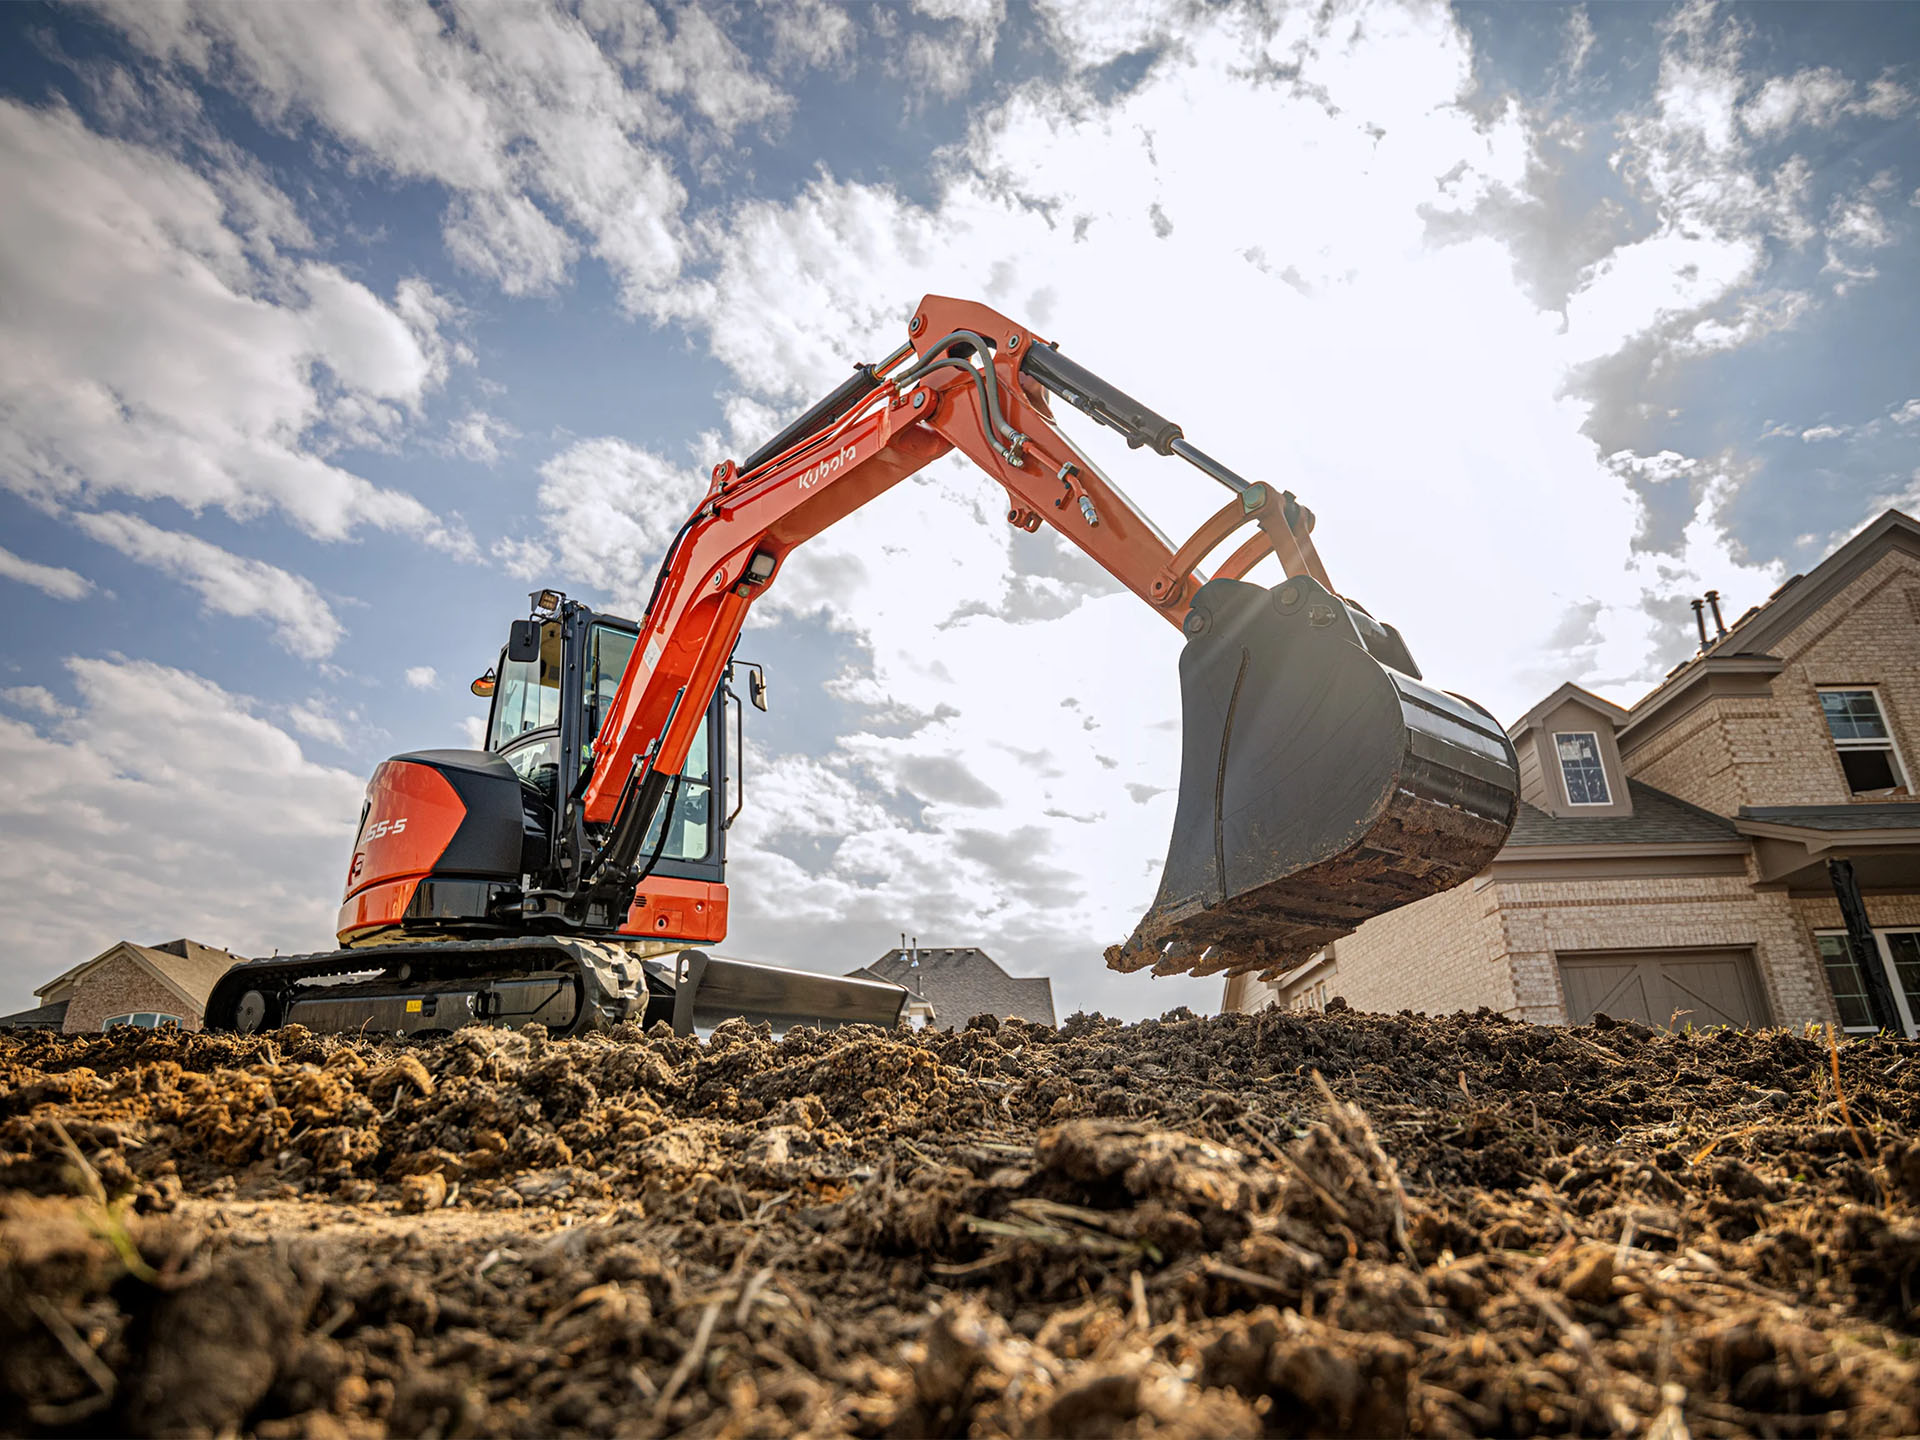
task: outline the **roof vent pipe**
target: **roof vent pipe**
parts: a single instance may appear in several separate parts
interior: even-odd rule
[[[1700,650],[1706,649],[1710,643],[1704,614],[1705,603],[1701,598],[1696,598],[1691,601],[1692,609],[1695,617],[1700,639]]]
[[[1706,601],[1711,610],[1716,628],[1717,636],[1722,638],[1726,636],[1728,631],[1722,617],[1719,601],[1719,591],[1710,588],[1705,594]]]

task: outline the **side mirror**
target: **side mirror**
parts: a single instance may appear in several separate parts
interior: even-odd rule
[[[528,663],[538,660],[540,652],[540,625],[532,620],[515,620],[511,625],[506,654],[509,661],[516,663]]]
[[[766,680],[762,671],[755,669],[749,673],[749,693],[752,704],[763,713],[768,712]]]
[[[472,682],[470,686],[471,693],[478,697],[487,698],[492,696],[496,687],[496,672],[491,666],[486,673]]]

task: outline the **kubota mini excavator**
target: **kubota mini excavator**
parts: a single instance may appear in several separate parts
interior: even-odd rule
[[[1158,895],[1130,938],[1105,953],[1115,970],[1278,972],[1372,916],[1461,883],[1487,864],[1512,828],[1518,787],[1515,754],[1502,728],[1475,704],[1427,686],[1398,632],[1334,590],[1312,541],[1313,515],[1289,492],[1243,478],[1189,443],[1181,430],[1014,321],[978,303],[929,295],[913,310],[900,349],[854,374],[740,464],[726,460],[664,554],[649,602],[637,622],[594,612],[554,591],[540,591],[477,692],[492,695],[485,751],[435,750],[396,756],[375,770],[356,834],[333,953],[241,962],[218,982],[205,1010],[208,1025],[250,1031],[294,1021],[316,1030],[421,1033],[471,1024],[543,1022],[558,1033],[664,1019],[682,1033],[729,1016],[893,1023],[906,997],[900,987],[721,959],[701,950],[726,935],[726,786],[737,640],[748,611],[798,545],[954,448],[1006,487],[1009,523],[1030,533],[1048,522],[1187,636],[1180,662],[1184,741],[1174,829]],[[1049,396],[1064,400],[1139,447],[1184,460],[1231,492],[1225,505],[1176,549],[1054,424]],[[1285,573],[1272,588],[1242,578],[1270,553]],[[1252,530],[1208,576],[1199,564],[1245,526]],[[764,709],[762,672],[752,670],[750,696]]]

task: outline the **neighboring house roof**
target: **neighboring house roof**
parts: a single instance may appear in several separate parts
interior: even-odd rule
[[[1744,843],[1733,822],[1631,777],[1627,782],[1633,809],[1632,815],[1597,817],[1555,817],[1523,801],[1519,805],[1519,814],[1506,848],[1584,845],[1687,845],[1721,843],[1736,847]]]
[[[196,1011],[202,1011],[214,984],[238,958],[226,951],[183,938],[148,947],[128,941],[119,942],[100,954],[56,977],[34,992],[44,1000],[55,991],[65,991],[68,998],[94,968],[114,958],[124,957],[145,969]]]
[[[6,1015],[0,1015],[0,1027],[20,1026],[59,1029],[63,1026],[68,1004],[65,1000]]]
[[[1855,831],[1920,829],[1920,804],[1904,803],[1779,806],[1742,806],[1739,813],[1741,820],[1823,831]]]
[[[943,948],[919,947],[909,950],[893,949],[872,964],[849,973],[857,976],[884,980],[904,986],[910,993],[933,1004],[937,1024],[959,1027],[978,1014],[992,1014],[1001,1019],[1016,1017],[1051,1026],[1056,1024],[1050,981],[1047,977],[1013,977],[980,948]]]

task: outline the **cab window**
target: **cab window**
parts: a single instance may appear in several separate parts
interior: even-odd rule
[[[661,859],[694,862],[705,860],[711,850],[713,790],[711,775],[709,737],[710,721],[698,730],[689,751],[671,813],[663,806],[656,816],[640,852],[643,862],[660,842],[663,823],[667,826],[666,843],[660,852]]]
[[[519,663],[503,660],[499,671],[495,703],[487,748],[498,753],[524,733],[558,723],[563,654],[562,625],[556,620],[542,624],[538,659]]]
[[[636,632],[612,626],[597,624],[591,628],[589,645],[587,704],[588,710],[584,735],[586,743],[592,744],[608,712],[630,660],[637,638]]]

